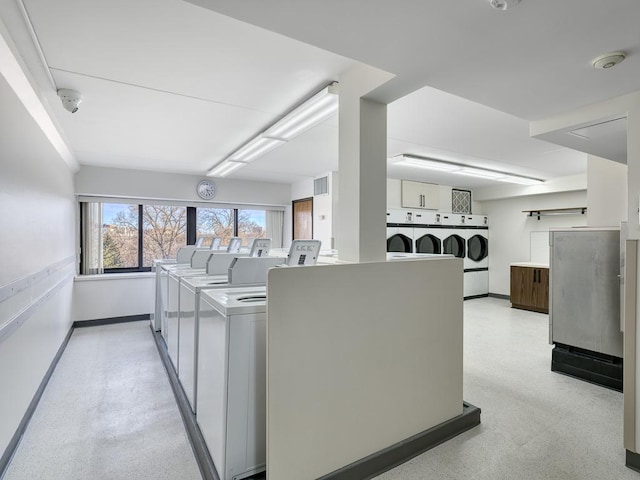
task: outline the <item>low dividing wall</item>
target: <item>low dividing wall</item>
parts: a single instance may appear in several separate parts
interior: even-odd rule
[[[316,479],[459,415],[463,412],[462,383],[463,347],[463,267],[460,258],[437,259],[273,269],[269,272],[267,338],[267,466],[269,478],[281,480]]]

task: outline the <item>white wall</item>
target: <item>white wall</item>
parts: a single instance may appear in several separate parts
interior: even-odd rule
[[[334,243],[335,231],[337,219],[337,207],[338,187],[337,181],[338,176],[337,172],[328,172],[317,176],[317,178],[328,176],[328,194],[318,195],[314,195],[314,179],[306,179],[291,185],[291,201],[313,197],[313,238],[322,241],[322,249],[330,249]],[[285,233],[284,242],[287,247],[290,245],[292,236],[291,230]],[[285,223],[291,224],[292,218],[290,206],[288,212],[285,212]]]
[[[489,292],[496,294],[509,295],[510,285],[510,263],[531,261],[531,250],[532,232],[547,232],[552,227],[586,226],[586,215],[546,216],[538,220],[534,217],[529,217],[522,210],[585,207],[587,200],[586,190],[581,191],[525,196],[486,201],[482,203],[483,214],[489,215],[489,275],[490,279]],[[541,234],[534,234],[534,243],[536,239]],[[538,253],[535,259],[540,259]]]
[[[613,161],[592,155],[587,155],[587,180],[588,184],[587,197],[587,221],[589,226],[617,226],[623,221],[627,221],[627,166]]]
[[[462,260],[454,258],[317,266],[294,269],[272,269],[269,273],[268,291],[267,380],[267,461],[270,479],[293,480],[318,478],[462,414],[463,405],[462,318]]]
[[[127,197],[136,198],[164,199],[185,201],[204,202],[196,195],[196,187],[199,181],[208,177],[203,176],[98,167],[82,166],[76,175],[75,182],[75,190],[77,194]],[[220,202],[236,204],[269,205],[285,206],[289,204],[290,196],[290,186],[286,184],[226,179],[222,178],[214,179],[208,178],[216,183],[216,195],[212,203]]]
[[[138,273],[131,274],[79,276],[74,283],[74,291],[72,317],[73,321],[79,321],[147,314],[152,312],[155,295],[155,273]]]
[[[0,238],[0,286],[7,286],[39,272],[44,272],[42,279],[34,282],[18,295],[12,295],[0,302],[0,325],[17,325],[12,321],[20,310],[31,308],[33,313],[19,326],[5,330],[0,339],[0,453],[4,452],[50,364],[71,326],[72,279],[76,244],[75,225],[75,204],[73,194],[73,174],[58,155],[2,76],[0,76],[0,216],[2,223]],[[66,260],[64,267],[54,275],[46,275],[46,268]],[[49,298],[40,305],[35,301],[54,287]]]

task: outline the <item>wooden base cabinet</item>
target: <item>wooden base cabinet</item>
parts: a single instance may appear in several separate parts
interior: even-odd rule
[[[518,266],[510,266],[510,299],[513,308],[523,309],[543,313],[548,313],[549,309],[549,268]]]

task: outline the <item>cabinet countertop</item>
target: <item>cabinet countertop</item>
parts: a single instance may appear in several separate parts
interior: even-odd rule
[[[547,264],[532,262],[514,262],[516,263],[511,263],[510,266],[519,267],[542,268],[549,268],[549,265]]]

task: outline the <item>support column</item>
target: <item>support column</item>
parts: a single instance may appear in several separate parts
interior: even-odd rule
[[[387,170],[386,165],[387,111],[386,104],[365,98],[367,94],[390,79],[393,75],[374,68],[359,64],[347,71],[340,79],[339,148],[339,213],[336,243],[340,259],[353,262],[383,261],[386,257],[386,182]]]

